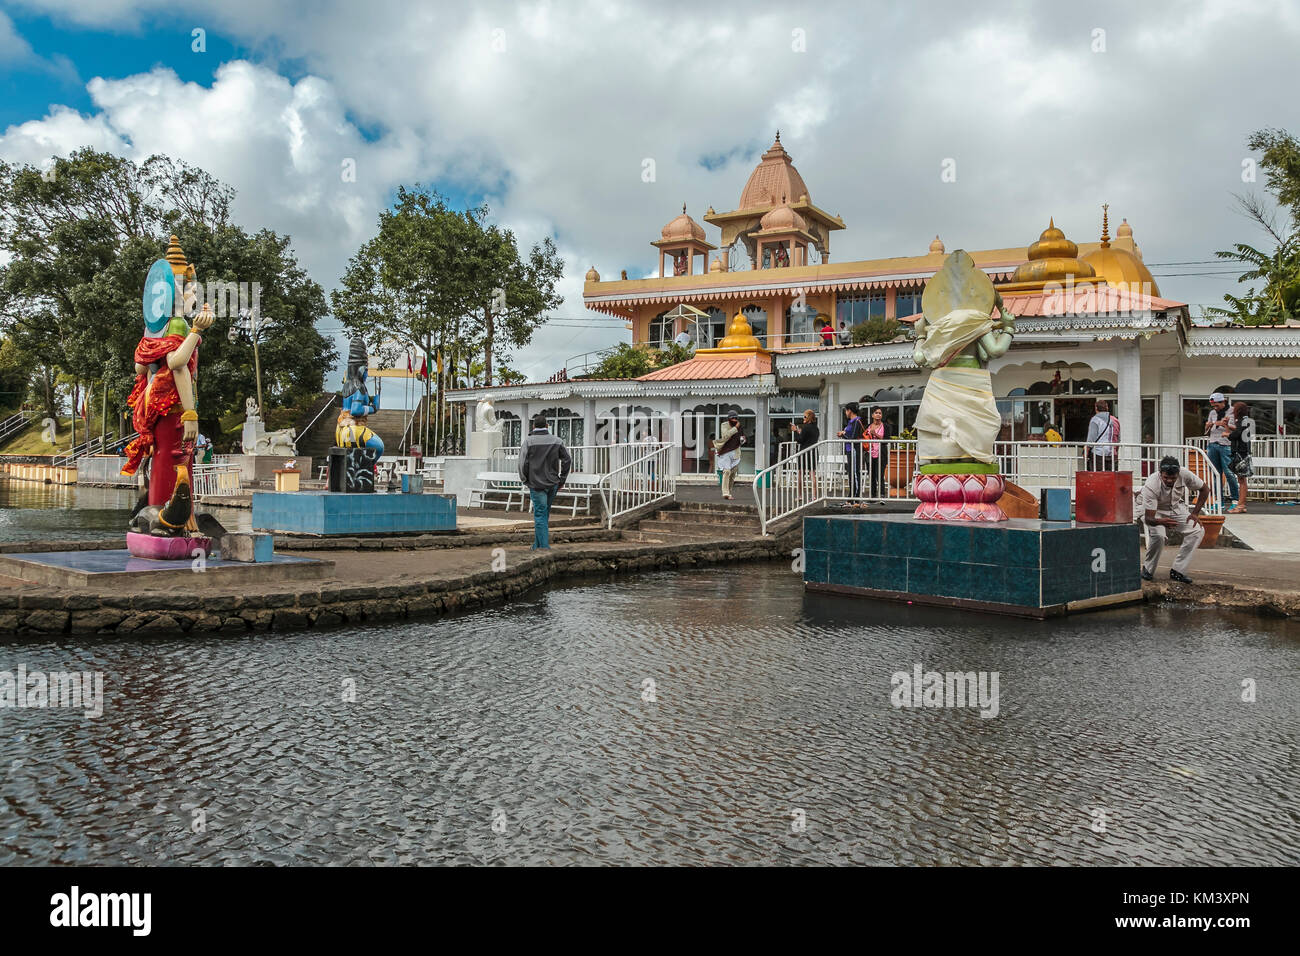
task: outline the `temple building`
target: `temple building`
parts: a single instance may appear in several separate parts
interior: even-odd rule
[[[840,428],[839,406],[847,400],[884,407],[891,434],[909,437],[928,373],[913,363],[908,324],[920,315],[922,290],[951,250],[937,234],[922,254],[861,261],[831,261],[830,233],[847,228],[843,220],[818,206],[778,136],[752,172],[732,212],[705,211],[703,221],[721,232],[715,245],[685,208],[659,231],[657,272],[651,278],[603,280],[594,265],[585,277],[585,307],[624,319],[635,343],[662,349],[685,334],[696,350],[691,359],[635,379],[596,381],[570,368],[567,381],[458,390],[450,398],[470,404],[489,397],[506,425],[506,445],[518,444],[522,423],[543,412],[564,441],[578,445],[652,438],[682,442],[681,474],[713,472],[706,440],[730,412],[738,412],[746,438],[741,473],[752,473],[775,462],[804,408],[816,409],[824,438]],[[991,278],[1017,323],[1012,350],[989,365],[1003,422],[999,441],[1036,440],[1054,423],[1067,441],[1084,441],[1096,398],[1108,398],[1120,422],[1122,441],[1177,443],[1200,436],[1211,391],[1248,401],[1260,435],[1300,435],[1300,322],[1277,327],[1208,327],[1192,324],[1187,303],[1163,296],[1125,218],[1111,238],[1108,208],[1100,205],[1097,241],[1074,242],[1044,209],[1047,227],[1023,247],[965,250]],[[845,344],[852,328],[865,326],[873,341]],[[1071,223],[1068,230],[1078,236],[1091,224]]]

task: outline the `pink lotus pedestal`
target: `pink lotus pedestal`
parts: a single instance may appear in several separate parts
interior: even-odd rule
[[[917,519],[995,522],[1009,520],[997,502],[1006,490],[1002,476],[995,474],[929,474],[921,473],[914,476],[914,493],[920,502],[913,515]]]
[[[192,558],[194,549],[201,549],[205,555],[212,550],[212,539],[205,536],[197,536],[161,537],[133,532],[127,532],[127,550],[134,557],[162,560],[188,560]]]

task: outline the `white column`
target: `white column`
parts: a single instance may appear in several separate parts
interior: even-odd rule
[[[583,415],[584,427],[583,445],[596,445],[595,399],[589,398],[584,401],[584,411]]]
[[[769,441],[770,423],[768,411],[768,398],[764,396],[756,396],[755,438],[754,445],[754,468],[755,474],[767,467],[769,463],[769,455],[768,451]]]
[[[1141,375],[1139,347],[1136,342],[1122,342],[1117,348],[1118,408],[1116,415],[1120,423],[1121,443],[1141,443]],[[1123,452],[1119,466],[1124,469],[1138,471],[1137,456],[1132,452]]]
[[[669,470],[670,475],[675,476],[682,473],[682,452],[680,447],[683,439],[683,429],[681,419],[681,410],[682,402],[680,397],[670,398],[668,430],[663,439],[679,447],[673,449]]]
[[[1181,399],[1179,385],[1181,369],[1175,364],[1167,364],[1160,367],[1160,384],[1157,441],[1161,443],[1182,443],[1182,430]],[[1172,359],[1177,360],[1176,354]]]

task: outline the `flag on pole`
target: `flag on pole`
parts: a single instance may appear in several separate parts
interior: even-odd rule
[[[427,362],[423,358],[419,374],[422,379],[427,379],[428,375],[427,370]]]

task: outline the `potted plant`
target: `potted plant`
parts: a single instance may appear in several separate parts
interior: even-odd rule
[[[891,497],[905,497],[916,470],[916,454],[914,445],[901,446],[893,444],[890,448],[890,455],[887,467],[887,476],[891,489]],[[914,441],[916,436],[914,428],[907,428],[892,436],[891,440],[898,441],[902,440]]]

